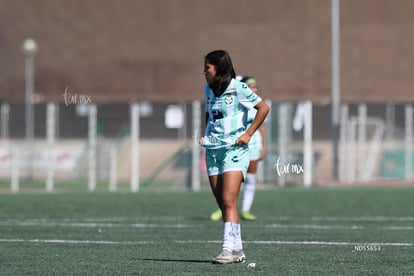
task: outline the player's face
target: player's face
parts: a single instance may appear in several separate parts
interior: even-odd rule
[[[257,94],[258,90],[257,84],[258,83],[254,82],[250,84],[249,87],[253,92]]]
[[[204,72],[205,78],[207,82],[209,84],[213,82],[214,78],[216,75],[216,70],[215,66],[207,62],[205,62],[204,67]]]

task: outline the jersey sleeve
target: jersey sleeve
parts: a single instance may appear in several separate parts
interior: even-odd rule
[[[240,104],[244,106],[245,108],[250,109],[254,108],[262,99],[249,88],[245,83],[239,82],[237,86],[237,91],[240,103]]]

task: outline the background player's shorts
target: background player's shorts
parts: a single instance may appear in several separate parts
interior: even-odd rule
[[[250,145],[249,143],[249,151],[250,161],[259,160],[262,148],[262,144],[258,144]]]
[[[247,146],[234,146],[228,149],[206,149],[206,158],[207,172],[209,176],[222,174],[229,171],[242,171],[244,180],[246,175],[249,162],[249,151]]]

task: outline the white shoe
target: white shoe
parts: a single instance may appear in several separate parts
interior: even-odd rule
[[[234,261],[234,257],[232,252],[227,250],[225,250],[223,249],[221,253],[214,258],[212,259],[212,263],[215,264],[226,264],[233,263]]]
[[[232,253],[233,255],[233,262],[236,263],[244,263],[246,261],[246,257],[243,251],[244,250],[235,251],[234,249]]]

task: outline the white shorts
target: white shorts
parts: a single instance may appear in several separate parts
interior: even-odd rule
[[[249,151],[250,161],[260,160],[258,159],[260,159],[261,149],[262,151],[262,146],[261,144],[257,144],[255,145],[249,145]]]

